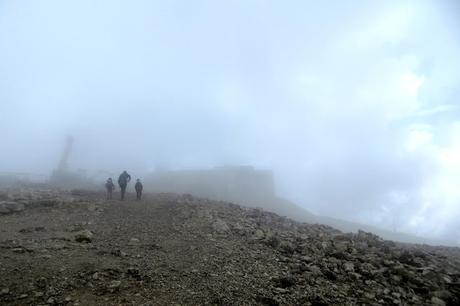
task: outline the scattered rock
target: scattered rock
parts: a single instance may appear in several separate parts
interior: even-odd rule
[[[107,202],[88,197],[86,191],[81,191],[71,199],[58,196],[39,199],[35,196],[13,195],[4,200],[28,204],[22,214],[1,216],[0,243],[0,257],[0,305],[87,305],[94,301],[106,305],[132,304],[139,305],[167,304],[188,305],[391,305],[460,305],[460,254],[459,249],[392,243],[366,232],[344,234],[324,225],[301,224],[265,211],[246,208],[227,203],[169,194],[147,195],[145,201],[129,203]],[[38,226],[38,220],[53,220],[52,224],[41,223],[47,228]],[[94,192],[91,197],[104,197],[103,193]],[[97,241],[89,228],[98,233]],[[86,242],[79,245],[68,241]],[[121,250],[129,249],[129,255]]]
[[[0,214],[5,214],[23,211],[24,209],[24,204],[16,202],[8,201],[0,201]]]
[[[116,250],[112,250],[111,253],[113,255],[119,257],[123,257],[127,256],[127,253],[124,252],[119,249],[114,249]]]
[[[286,253],[290,254],[294,253],[295,249],[295,248],[294,244],[288,241],[281,241],[279,245],[279,248]]]
[[[128,244],[131,245],[138,245],[140,242],[141,241],[137,238],[132,238],[130,239]]]
[[[6,214],[11,213],[11,211],[5,207],[0,205],[0,214]]]
[[[321,268],[315,265],[310,265],[312,266],[307,266],[307,270],[311,272],[312,274],[317,276],[322,274]]]
[[[265,234],[262,230],[258,229],[256,229],[253,234],[252,237],[252,239],[257,240],[261,240],[265,238]]]
[[[224,234],[229,232],[230,230],[230,229],[226,222],[220,219],[218,219],[212,223],[212,227],[215,232],[219,234]]]
[[[343,269],[347,272],[354,272],[354,264],[351,262],[345,262],[343,265]]]
[[[0,291],[0,296],[7,295],[11,292],[10,291],[9,288],[2,288]]]
[[[437,306],[445,306],[446,304],[443,300],[437,297],[432,297],[431,300],[431,304]]]
[[[129,267],[127,270],[127,274],[132,277],[136,279],[141,279],[140,272],[139,268],[135,267]]]
[[[267,237],[266,240],[267,245],[271,246],[273,248],[278,248],[281,242],[279,238],[275,235],[271,235]]]
[[[93,237],[93,233],[91,231],[87,230],[80,230],[82,231],[75,232],[74,235],[74,240],[77,242],[84,243],[88,243],[92,242]]]
[[[278,301],[271,297],[267,296],[258,296],[256,300],[258,300],[256,301],[262,305],[269,306],[278,306],[281,304]]]
[[[19,248],[14,248],[11,250],[15,253],[22,254],[26,252],[26,249],[21,247],[17,247]],[[31,251],[30,249],[29,251]]]
[[[40,291],[36,291],[35,293],[34,291],[34,297],[38,297],[37,298],[45,296],[44,295],[44,293]]]
[[[35,231],[39,232],[41,231],[45,231],[45,227],[39,226],[41,227],[34,227],[24,228],[18,231],[21,233],[30,233]]]
[[[114,280],[110,282],[109,287],[109,291],[114,292],[119,290],[122,282],[118,280]]]
[[[284,276],[279,278],[274,279],[275,286],[281,288],[288,288],[294,286],[296,282],[296,280],[293,276],[289,275],[288,276]]]

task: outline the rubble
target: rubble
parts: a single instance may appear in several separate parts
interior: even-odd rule
[[[173,194],[146,195],[145,201],[105,202],[103,193],[79,191],[71,192],[52,190],[21,191],[17,192],[4,192],[2,198],[7,202],[21,203],[23,208],[19,213],[0,214],[1,229],[0,234],[0,305],[288,305],[460,305],[460,252],[458,248],[403,244],[384,240],[373,234],[361,231],[355,234],[341,232],[324,225],[302,224],[259,209],[249,209],[233,204]]]

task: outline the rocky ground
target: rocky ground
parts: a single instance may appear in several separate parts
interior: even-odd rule
[[[326,226],[298,223],[271,213],[242,207],[232,204],[170,194],[149,195],[142,201],[105,201],[103,193],[84,191],[62,192],[43,188],[38,189],[6,190],[0,193],[0,305],[7,305],[456,305],[460,305],[460,249],[397,244],[368,233],[345,234]]]

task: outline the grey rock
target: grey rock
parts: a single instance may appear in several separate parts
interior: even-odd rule
[[[10,213],[19,212],[24,210],[24,204],[16,202],[10,201],[0,201],[0,214],[5,214]]]
[[[321,268],[315,265],[310,265],[312,266],[307,266],[308,271],[309,271],[314,275],[321,275],[322,273]]]
[[[111,288],[119,288],[121,285],[121,281],[117,280],[113,280],[113,282],[112,280],[109,286]]]
[[[9,288],[2,288],[0,291],[0,296],[6,295],[10,293],[10,292]]]
[[[279,246],[281,242],[279,238],[275,235],[271,235],[267,237],[266,240],[267,245],[271,246],[271,247],[275,248],[279,247]]]
[[[281,241],[279,247],[280,249],[289,254],[290,254],[294,253],[295,249],[295,248],[294,244],[288,241]]]
[[[212,223],[212,227],[215,232],[219,234],[223,234],[229,232],[230,230],[230,228],[225,221],[221,220],[222,219],[218,219]]]
[[[265,238],[265,234],[262,230],[258,229],[256,230],[255,231],[252,236],[252,239],[257,240],[261,240]]]
[[[118,280],[115,280],[111,281],[108,287],[109,291],[112,292],[116,292],[120,290],[121,283],[122,282]]]
[[[351,262],[345,262],[343,265],[343,269],[347,272],[354,272],[354,264]]]
[[[431,303],[432,305],[441,306],[445,306],[446,304],[443,300],[439,298],[434,296],[434,297],[431,298]]]
[[[140,242],[141,241],[137,238],[132,238],[130,239],[128,244],[131,245],[138,245]]]
[[[76,242],[89,243],[91,242],[93,238],[93,234],[91,231],[87,230],[82,230],[75,233],[74,234],[74,239]]]

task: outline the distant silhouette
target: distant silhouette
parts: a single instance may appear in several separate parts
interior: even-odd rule
[[[105,185],[107,192],[107,200],[111,200],[112,198],[112,193],[115,188],[115,186],[112,180],[112,178],[108,178],[106,183]]]
[[[121,173],[118,179],[118,183],[120,187],[121,193],[121,200],[124,200],[126,190],[128,182],[131,180],[131,176],[128,174],[126,170]]]
[[[141,200],[142,193],[143,189],[143,186],[141,182],[140,183],[140,179],[137,179],[135,186],[136,194],[136,198],[137,200]]]

